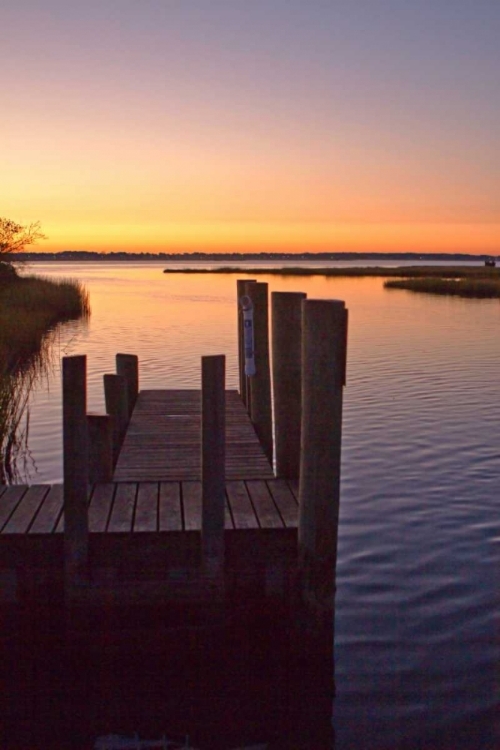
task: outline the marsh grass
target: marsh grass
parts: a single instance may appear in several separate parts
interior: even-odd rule
[[[481,278],[420,278],[391,280],[384,282],[384,287],[388,289],[403,289],[416,292],[440,295],[447,295],[479,299],[490,298],[500,298],[500,277],[495,279]]]
[[[90,307],[88,293],[80,283],[69,279],[54,281],[39,277],[18,277],[14,282],[0,285],[0,372],[13,373],[40,351],[44,337],[58,323],[90,316]]]
[[[395,267],[316,267],[296,267],[262,268],[222,266],[213,268],[166,268],[163,273],[194,274],[238,274],[267,275],[296,276],[357,277],[440,278],[471,278],[500,279],[500,268],[490,268],[483,266],[417,266]]]
[[[69,279],[53,281],[39,277],[17,277],[0,285],[0,484],[14,483],[26,475],[29,461],[28,439],[29,429],[29,398],[34,383],[47,374],[51,365],[51,344],[58,324],[90,315],[89,295],[82,285]]]

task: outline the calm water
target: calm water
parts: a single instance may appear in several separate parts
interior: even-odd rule
[[[383,280],[268,277],[258,277],[273,290],[306,291],[309,297],[344,299],[350,311],[347,389],[345,395],[342,494],[337,582],[336,657],[337,694],[335,720],[339,748],[414,747],[495,748],[494,717],[500,703],[500,310],[498,301],[465,300],[383,290]],[[61,482],[61,396],[59,358],[65,354],[88,354],[89,411],[103,411],[102,374],[114,370],[114,354],[119,351],[139,354],[141,387],[200,387],[200,356],[226,353],[228,387],[237,387],[235,276],[163,275],[164,263],[132,263],[35,264],[31,270],[52,277],[70,276],[84,281],[91,293],[92,317],[88,324],[71,324],[57,331],[52,371],[32,395],[30,413],[31,482]]]

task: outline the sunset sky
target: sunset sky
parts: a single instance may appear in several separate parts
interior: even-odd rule
[[[500,252],[500,0],[84,0],[3,0],[1,7],[0,215],[24,223],[39,220],[48,239],[37,247],[41,250],[215,251],[219,250]]]

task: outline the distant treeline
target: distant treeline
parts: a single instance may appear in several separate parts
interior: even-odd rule
[[[82,251],[40,252],[28,252],[13,254],[9,256],[11,260],[40,261],[109,261],[148,260],[193,262],[202,261],[288,261],[312,260],[325,261],[387,260],[428,261],[483,261],[492,256],[485,254],[479,255],[459,253],[412,253],[334,252],[274,253],[267,252],[251,253],[239,253],[235,252],[215,253],[194,252],[184,253],[118,252],[101,253],[81,250]]]

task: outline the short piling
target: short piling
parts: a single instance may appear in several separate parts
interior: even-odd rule
[[[276,473],[278,477],[293,480],[298,479],[300,466],[302,377],[302,300],[306,298],[306,294],[301,292],[273,292],[271,296],[272,322],[272,371],[275,433],[275,451]]]
[[[129,419],[132,414],[137,398],[139,390],[139,372],[138,359],[137,355],[130,354],[118,353],[116,356],[116,374],[120,375],[125,377],[127,385],[127,393],[128,413]]]
[[[100,414],[87,414],[88,428],[89,452],[89,475],[88,479],[90,484],[97,482],[107,482],[112,481],[113,471],[113,441],[112,418],[109,414],[104,415]]]
[[[62,363],[63,397],[63,460],[64,500],[64,548],[65,584],[67,593],[75,586],[84,584],[88,579],[88,522],[87,511],[88,489],[88,434],[86,408],[86,356],[63,357]]]
[[[204,572],[211,579],[222,585],[224,572],[224,533],[225,511],[225,355],[202,357],[202,429],[201,452],[202,480],[202,548]]]
[[[247,283],[246,294],[251,298],[253,305],[254,343],[256,373],[250,379],[250,417],[268,460],[272,465],[273,453],[272,415],[270,366],[269,355],[269,322],[268,299],[268,284],[259,282]]]
[[[347,332],[347,311],[343,302],[335,300],[304,300],[302,304],[303,320],[302,373],[302,443],[299,490],[299,559],[302,599],[312,623],[331,628],[334,604],[340,488],[340,469],[342,426],[342,404],[345,379]]]
[[[127,383],[126,379],[123,375],[111,374],[107,374],[103,375],[104,385],[105,401],[106,411],[112,418],[113,450],[113,465],[115,465],[117,460],[128,423],[129,415],[127,389]]]

